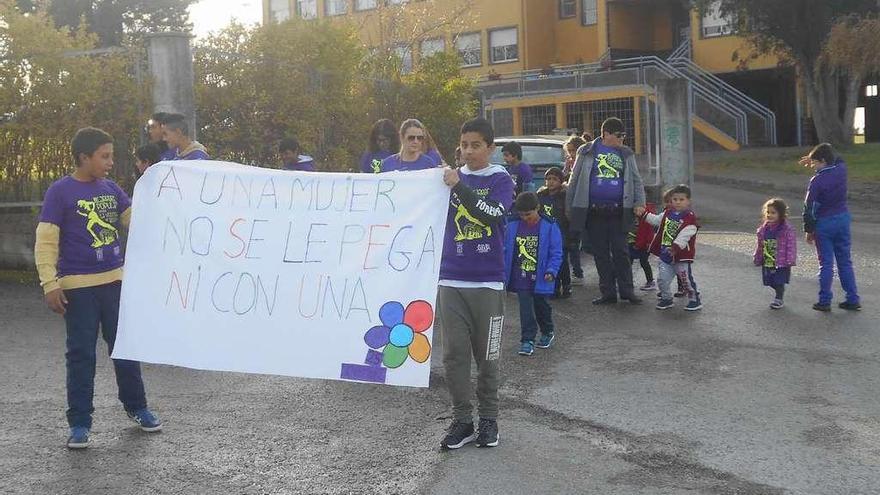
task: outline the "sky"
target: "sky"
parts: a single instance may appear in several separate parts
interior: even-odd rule
[[[262,0],[200,0],[189,7],[190,18],[194,26],[194,33],[197,38],[203,37],[213,31],[219,30],[225,26],[234,18],[245,24],[260,23],[262,19]]]

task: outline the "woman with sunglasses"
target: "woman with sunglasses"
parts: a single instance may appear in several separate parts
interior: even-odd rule
[[[400,149],[400,142],[397,134],[397,130],[391,120],[387,119],[380,119],[373,124],[370,134],[368,150],[361,156],[360,163],[360,170],[365,173],[378,173],[382,171],[381,168],[382,161],[392,155],[394,151]]]
[[[401,125],[399,134],[401,143],[400,152],[384,159],[381,164],[380,172],[420,170],[434,168],[440,166],[436,158],[427,153],[432,142],[424,125],[418,119],[407,119]]]

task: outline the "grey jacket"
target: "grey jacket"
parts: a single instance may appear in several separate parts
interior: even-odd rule
[[[577,156],[568,185],[568,192],[566,198],[566,205],[570,220],[570,229],[574,232],[583,231],[586,227],[589,206],[590,190],[590,174],[595,159],[594,154],[594,148],[601,137],[580,147]],[[643,182],[639,172],[634,152],[626,146],[619,148],[624,161],[623,181],[624,181],[622,222],[625,230],[630,230],[635,220],[633,208],[637,206],[645,206],[646,197]]]

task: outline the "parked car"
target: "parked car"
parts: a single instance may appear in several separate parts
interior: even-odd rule
[[[531,166],[533,173],[533,185],[532,190],[536,190],[544,184],[544,172],[551,167],[562,167],[564,163],[564,154],[563,145],[569,136],[549,135],[534,135],[530,136],[500,137],[495,139],[496,149],[490,159],[490,163],[505,165],[502,155],[502,148],[504,144],[514,141],[522,145],[523,161]]]

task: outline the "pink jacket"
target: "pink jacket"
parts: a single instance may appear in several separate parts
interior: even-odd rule
[[[781,268],[795,266],[797,262],[797,237],[794,229],[788,221],[782,222],[781,229],[777,236],[777,250],[776,267]],[[766,221],[757,231],[757,242],[753,258],[755,265],[759,266],[763,265],[764,258],[763,247],[765,232],[769,225]]]

